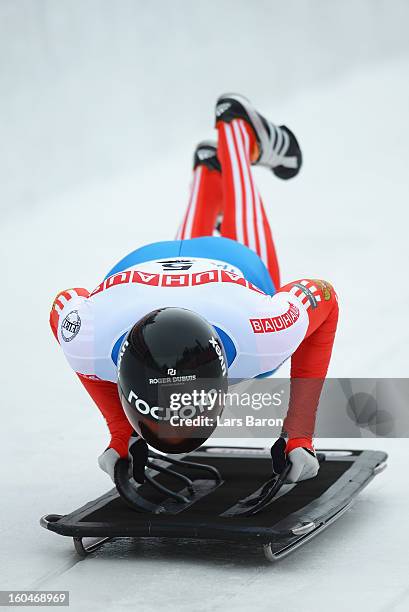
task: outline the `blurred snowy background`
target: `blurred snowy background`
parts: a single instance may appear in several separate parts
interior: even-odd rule
[[[216,610],[269,609],[275,598],[285,597],[287,610],[337,609],[407,610],[409,590],[401,551],[409,546],[408,528],[398,534],[395,527],[409,513],[409,495],[399,489],[401,464],[408,461],[406,440],[371,440],[369,446],[391,450],[391,468],[369,487],[339,524],[277,568],[260,568],[257,557],[243,565],[240,553],[182,544],[117,552],[77,564],[67,541],[39,529],[38,517],[48,512],[63,513],[102,493],[110,484],[96,468],[96,458],[107,442],[104,424],[64,361],[47,325],[50,304],[58,290],[73,286],[93,288],[117,259],[144,243],[173,237],[186,204],[193,146],[213,134],[213,110],[216,97],[227,90],[245,94],[273,121],[290,125],[301,142],[306,163],[298,179],[287,183],[275,180],[269,172],[256,169],[257,179],[272,223],[284,281],[305,275],[329,279],[338,290],[342,309],[330,373],[335,376],[407,376],[409,331],[405,318],[409,302],[408,264],[409,128],[409,3],[404,0],[196,0],[150,1],[132,0],[0,0],[0,250],[5,266],[2,285],[2,418],[0,528],[0,588],[71,588],[73,610],[150,608]],[[341,582],[347,602],[333,601]],[[174,579],[185,578],[179,596],[174,591]],[[150,576],[161,576],[161,595]],[[191,586],[201,584],[192,603]],[[393,573],[381,588],[379,577]]]

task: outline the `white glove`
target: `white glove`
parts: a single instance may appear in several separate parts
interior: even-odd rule
[[[118,452],[112,448],[107,448],[98,458],[98,464],[100,468],[110,476],[115,485],[114,476],[115,465],[118,460],[120,456]]]
[[[140,483],[144,482],[144,472],[148,457],[148,447],[145,441],[139,437],[132,436],[129,441],[129,450],[128,454],[129,466],[129,477],[133,477],[136,481]],[[98,463],[100,468],[109,475],[113,483],[115,484],[114,472],[115,472],[115,466],[120,456],[118,452],[109,446],[98,458]]]
[[[319,468],[319,463],[313,451],[308,450],[302,447],[297,447],[288,453],[288,458],[290,459],[292,466],[286,480],[293,483],[312,478],[318,474]]]

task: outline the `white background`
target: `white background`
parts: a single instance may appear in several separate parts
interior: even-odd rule
[[[353,509],[331,529],[277,566],[265,566],[259,550],[205,543],[165,542],[111,545],[94,557],[78,563],[68,540],[42,530],[37,523],[41,514],[67,512],[107,490],[110,483],[95,463],[107,440],[104,423],[68,368],[48,328],[48,310],[56,292],[70,286],[94,287],[114,262],[139,245],[173,237],[186,204],[193,148],[199,139],[212,137],[214,101],[223,91],[237,91],[250,97],[268,119],[291,126],[302,144],[306,164],[297,180],[282,183],[265,170],[255,170],[274,232],[284,281],[305,276],[328,278],[339,292],[341,315],[330,373],[335,376],[399,377],[408,375],[408,227],[409,74],[408,4],[403,1],[226,1],[103,1],[0,0],[0,248],[3,262],[2,294],[2,394],[0,532],[0,588],[69,588],[73,610],[236,610],[284,608],[288,610],[406,610],[409,604],[408,554],[407,440],[335,440],[331,445],[378,448],[390,451],[390,467],[363,492]]]

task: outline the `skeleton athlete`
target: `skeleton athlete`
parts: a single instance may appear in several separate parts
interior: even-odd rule
[[[273,469],[278,472],[284,458],[289,457],[293,465],[288,478],[293,482],[315,476],[319,468],[312,441],[317,407],[323,381],[327,373],[337,325],[338,307],[336,294],[328,282],[305,278],[281,285],[278,263],[269,222],[252,175],[252,164],[267,167],[280,179],[290,179],[300,171],[302,159],[297,139],[286,126],[275,126],[258,113],[247,99],[238,95],[228,94],[220,97],[216,105],[217,142],[202,142],[197,146],[194,157],[193,178],[189,203],[175,240],[153,243],[133,251],[116,264],[93,291],[77,288],[61,291],[54,300],[50,316],[51,327],[70,365],[106,420],[111,437],[108,447],[99,458],[99,464],[112,478],[116,461],[124,456],[133,460],[133,473],[136,480],[142,481],[147,448],[145,440],[153,445],[161,426],[159,407],[149,414],[151,424],[139,425],[132,420],[130,403],[135,396],[148,407],[150,402],[140,389],[157,392],[158,384],[148,382],[184,374],[174,383],[180,385],[182,379],[199,380],[206,377],[251,378],[274,372],[287,358],[291,357],[291,395],[283,433],[272,447]],[[168,452],[181,452],[176,438],[165,447]],[[214,234],[217,225],[221,236]],[[123,385],[121,375],[128,379]]]

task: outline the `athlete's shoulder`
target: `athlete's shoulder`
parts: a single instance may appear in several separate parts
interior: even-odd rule
[[[59,292],[54,299],[50,312],[49,322],[53,333],[57,340],[61,343],[61,340],[68,341],[78,333],[78,323],[74,323],[78,317],[75,316],[89,296],[89,291],[84,288],[71,288]]]
[[[322,306],[329,302],[337,301],[337,295],[331,283],[327,281],[319,279],[304,278],[302,279],[293,281],[285,285],[280,291],[281,292],[288,293],[300,300],[305,310],[314,310],[321,305]]]
[[[64,353],[72,369],[78,372],[86,374],[95,374],[92,370],[94,343],[94,318],[89,298],[89,291],[83,288],[73,288],[59,292],[55,298],[50,313],[50,326]]]

